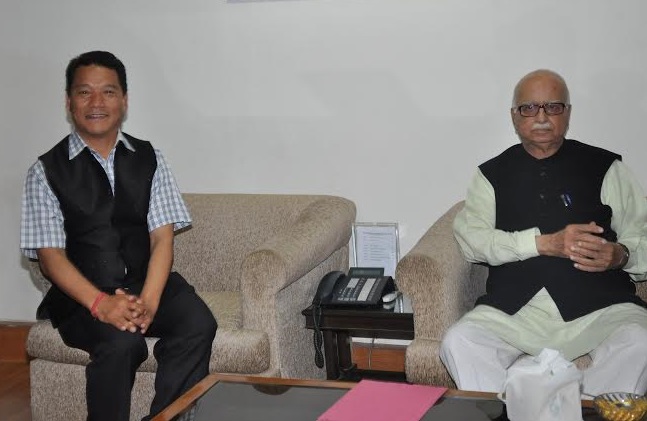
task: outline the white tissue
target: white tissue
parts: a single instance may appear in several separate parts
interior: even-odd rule
[[[519,360],[508,369],[504,386],[507,414],[510,421],[582,421],[580,393],[582,374],[573,363],[564,359],[560,352],[552,349],[543,349],[541,353],[534,357],[526,357]]]

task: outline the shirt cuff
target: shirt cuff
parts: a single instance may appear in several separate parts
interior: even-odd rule
[[[517,248],[519,255],[519,260],[524,260],[535,257],[539,256],[539,253],[537,249],[536,238],[537,236],[541,235],[540,229],[536,228],[532,228],[518,232],[517,243]]]

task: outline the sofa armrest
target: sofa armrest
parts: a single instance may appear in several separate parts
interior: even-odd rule
[[[270,373],[299,378],[320,377],[325,373],[315,367],[313,360],[312,334],[305,329],[301,311],[310,304],[319,280],[329,270],[344,270],[348,264],[348,244],[355,215],[355,206],[351,201],[336,197],[324,197],[313,202],[302,211],[293,225],[267,241],[243,259],[241,275],[241,291],[243,299],[243,328],[266,332],[270,341],[271,358]]]
[[[242,263],[241,290],[245,303],[249,299],[255,301],[262,296],[266,298],[276,295],[279,291],[304,275],[326,259],[334,252],[342,247],[347,246],[356,212],[354,203],[344,198],[330,196],[316,200],[303,210],[293,225],[271,238],[247,256]]]
[[[472,308],[477,297],[483,293],[484,282],[474,282],[473,279],[481,279],[486,269],[466,262],[454,237],[452,225],[455,215],[464,206],[462,201],[450,209],[434,223],[407,255],[402,258],[396,269],[396,280],[398,287],[403,293],[411,298],[413,308],[415,337],[437,340],[441,340],[445,331],[467,311]]]

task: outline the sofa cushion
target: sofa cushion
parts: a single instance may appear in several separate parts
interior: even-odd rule
[[[236,330],[242,328],[242,300],[240,292],[232,291],[207,292],[203,291],[197,291],[197,293],[207,305],[214,315],[218,325],[218,329],[229,330]]]
[[[269,339],[266,333],[259,331],[242,329],[241,293],[228,291],[226,292],[197,292],[214,314],[218,323],[218,329],[212,349],[212,354],[210,362],[210,371],[238,373],[260,373],[268,369],[270,365],[269,354]],[[51,325],[50,321],[38,321],[30,330],[27,342],[27,349],[30,356],[54,362],[70,364],[87,365],[89,361],[88,354],[84,351],[66,346],[59,334]],[[153,356],[153,347],[158,338],[146,338],[149,355],[138,371],[155,372],[158,367]]]

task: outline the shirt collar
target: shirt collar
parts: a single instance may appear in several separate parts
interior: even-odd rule
[[[75,130],[69,135],[68,150],[68,156],[70,160],[76,157],[84,148],[88,147],[79,134]],[[123,134],[120,129],[117,136],[117,141],[114,147],[121,141],[127,149],[134,152],[135,150],[134,146],[128,140]]]

